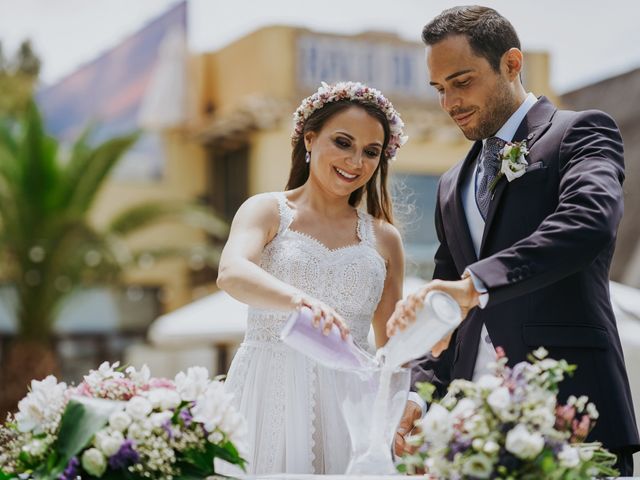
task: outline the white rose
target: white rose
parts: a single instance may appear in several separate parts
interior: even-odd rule
[[[233,396],[225,391],[222,383],[216,381],[211,383],[202,396],[197,401],[195,405],[192,409],[193,421],[204,424],[207,430],[212,431],[216,428],[220,427],[232,404]],[[231,433],[229,430],[224,433]]]
[[[66,404],[66,396],[67,386],[64,382],[58,383],[55,376],[49,375],[43,381],[32,380],[30,392],[18,404],[18,411],[15,416],[16,423],[20,432],[32,432],[37,435],[50,430],[55,429]]]
[[[157,408],[164,410],[176,409],[181,402],[180,394],[174,390],[166,388],[158,388],[149,391],[146,396],[151,403],[154,409]]]
[[[481,453],[480,453],[469,456],[465,459],[462,468],[462,473],[466,476],[477,478],[489,478],[493,470],[493,464],[490,458]]]
[[[82,455],[81,460],[82,467],[86,472],[95,477],[101,477],[106,470],[107,466],[106,458],[99,449],[94,448],[90,448],[85,451]]]
[[[451,418],[448,410],[438,404],[432,404],[422,420],[421,421],[421,427],[426,441],[436,444],[447,444],[453,435],[453,427]]]
[[[480,377],[476,383],[480,388],[492,391],[499,387],[502,383],[502,379],[493,375],[485,374]]]
[[[498,415],[499,415],[504,411],[508,410],[511,404],[511,396],[508,388],[504,387],[499,387],[492,392],[487,398],[487,402],[493,411]]]
[[[513,162],[510,160],[503,160],[501,166],[501,171],[507,178],[509,182],[520,177],[526,173],[526,168],[528,164],[522,155],[516,160],[518,161]]]
[[[466,418],[472,415],[476,409],[476,405],[474,401],[470,399],[466,398],[461,398],[451,412],[450,415],[456,418]]]
[[[146,398],[139,396],[135,396],[127,402],[126,408],[126,412],[132,417],[136,419],[140,419],[146,417],[153,409],[151,404]]]
[[[506,449],[517,457],[526,460],[534,459],[542,450],[544,446],[544,440],[542,436],[537,433],[530,433],[524,425],[519,424],[507,433],[505,445]]]
[[[489,435],[490,431],[489,427],[486,421],[485,415],[481,414],[475,414],[470,417],[464,421],[463,429],[467,431],[471,436],[476,437],[484,437]]]
[[[192,367],[187,370],[186,376],[183,372],[178,373],[175,378],[176,389],[182,399],[186,401],[194,401],[204,394],[210,382],[208,370],[203,367]]]
[[[578,466],[580,462],[580,457],[579,453],[577,449],[568,445],[564,445],[562,449],[558,455],[558,459],[561,466],[568,468],[572,468]]]
[[[138,423],[134,422],[129,427],[127,433],[127,438],[138,441],[143,440],[150,435],[149,430],[146,425],[142,425]]]
[[[109,426],[115,430],[122,432],[124,432],[131,423],[132,421],[130,415],[123,411],[116,411],[110,415],[109,420]]]
[[[155,413],[150,416],[151,423],[154,427],[158,428],[162,427],[165,423],[171,420],[173,413],[166,411]]]
[[[104,430],[99,432],[95,435],[94,442],[95,447],[99,449],[106,457],[110,457],[116,454],[124,441],[124,438],[121,432],[117,431],[110,433]]]
[[[489,440],[484,444],[483,449],[484,452],[490,455],[493,455],[497,453],[500,449],[500,445],[496,442],[492,440]]]
[[[525,416],[530,423],[537,425],[542,429],[540,430],[546,431],[554,427],[556,419],[555,412],[551,409],[544,406],[533,409],[535,410],[527,412],[526,416]]]

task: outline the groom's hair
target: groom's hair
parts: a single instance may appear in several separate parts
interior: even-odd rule
[[[458,6],[443,11],[423,28],[422,37],[423,42],[428,46],[434,45],[452,35],[462,35],[466,37],[472,49],[476,55],[486,58],[493,69],[498,73],[502,55],[511,48],[520,48],[520,41],[514,28],[510,22],[493,9],[481,6]]]

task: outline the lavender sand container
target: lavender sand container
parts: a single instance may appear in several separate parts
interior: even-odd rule
[[[320,328],[313,325],[313,312],[307,307],[303,307],[291,315],[287,323],[283,329],[280,337],[283,342],[295,350],[311,358],[320,364],[329,368],[344,369],[370,367],[377,364],[373,357],[355,345],[351,336],[343,339],[338,328],[334,324],[328,335],[324,335],[322,331],[325,320],[321,320]]]

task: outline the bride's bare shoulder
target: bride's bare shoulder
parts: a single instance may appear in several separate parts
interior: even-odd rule
[[[277,195],[273,193],[262,193],[249,197],[240,207],[234,217],[233,224],[252,224],[266,229],[270,231],[277,231],[280,221],[279,207]]]
[[[403,257],[403,247],[401,234],[396,226],[382,219],[377,219],[373,221],[374,231],[376,236],[378,248],[385,259],[390,260],[401,258]]]

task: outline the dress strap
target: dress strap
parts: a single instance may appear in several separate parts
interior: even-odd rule
[[[357,211],[358,217],[357,234],[361,242],[376,248],[376,240],[373,222],[373,217],[368,213],[358,209]]]
[[[273,192],[273,194],[276,198],[278,202],[280,218],[280,224],[278,234],[281,234],[289,228],[294,218],[294,213],[292,209],[288,205],[286,196],[284,192]]]

